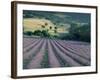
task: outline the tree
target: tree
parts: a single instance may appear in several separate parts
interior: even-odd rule
[[[44,30],[41,31],[41,32],[44,38],[45,37],[49,37],[49,35],[48,31]]]
[[[37,30],[36,31],[35,30],[33,34],[38,36],[45,37],[49,37],[50,35],[47,30],[41,30],[43,31]]]
[[[44,27],[46,26],[42,25],[41,24],[42,28],[46,28]]]
[[[52,29],[51,25],[50,28],[49,26],[50,30]]]
[[[49,23],[45,23],[45,26],[49,25],[47,24]]]
[[[54,32],[57,33],[57,27],[54,27],[55,31],[54,29]]]
[[[41,36],[42,35],[40,30],[36,30],[36,32],[35,30],[33,34],[39,36]]]
[[[28,32],[24,32],[24,34],[29,36],[33,35],[33,32],[31,31],[26,31]]]
[[[84,25],[79,28],[79,32],[80,40],[88,42],[90,42],[91,35],[90,34],[91,30],[90,32],[90,26],[91,25],[87,24],[85,25]]]
[[[74,25],[73,23],[69,29],[69,34],[73,35],[71,36],[74,41],[75,40],[78,40],[83,41],[90,42],[90,25],[88,24],[80,25],[80,26],[74,23]],[[74,37],[72,37],[72,36],[73,36]]]

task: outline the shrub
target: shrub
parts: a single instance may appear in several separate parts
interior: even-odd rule
[[[26,35],[30,36],[34,33],[32,31],[28,31],[23,33]]]

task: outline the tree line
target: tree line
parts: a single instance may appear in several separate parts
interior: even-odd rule
[[[72,23],[70,29],[69,27],[68,33],[65,34],[60,36],[52,36],[48,31],[52,29],[52,26],[49,27],[49,29],[45,29],[48,24],[48,23],[43,24],[45,25],[41,25],[41,26],[43,30],[35,30],[34,32],[30,31],[24,32],[24,34],[30,36],[34,35],[44,37],[50,37],[48,38],[52,37],[56,38],[55,37],[60,39],[67,40],[74,40],[81,41],[90,42],[91,34],[90,36],[91,32],[90,26],[91,25],[87,24],[80,25],[76,23]],[[54,33],[58,33],[59,34],[57,31],[57,27],[54,28]]]
[[[61,39],[70,40],[76,40],[81,41],[90,42],[91,34],[90,36],[91,32],[90,25],[89,24],[79,25],[75,23],[71,24],[71,27],[69,29],[69,33],[61,37]]]

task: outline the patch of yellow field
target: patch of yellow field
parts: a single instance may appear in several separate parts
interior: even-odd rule
[[[51,25],[53,28],[54,24],[50,21],[45,19],[40,19],[34,18],[36,19],[30,18],[27,19],[27,18],[23,20],[23,24],[25,29],[28,30],[26,29],[30,30],[29,29],[33,31],[36,30],[41,29],[43,24],[44,26],[46,22],[47,24],[48,22],[48,25],[44,27],[46,27],[46,30],[47,28],[48,30]]]
[[[33,31],[34,32],[36,30],[48,30],[49,33],[55,35],[54,30],[55,30],[55,26],[51,21],[46,19],[32,18],[25,18],[23,19],[24,31]],[[57,32],[60,33],[65,33],[66,31],[66,27],[57,27]],[[45,27],[44,29],[42,26],[43,24]],[[47,23],[47,25],[44,24]],[[49,28],[52,27],[52,29]]]

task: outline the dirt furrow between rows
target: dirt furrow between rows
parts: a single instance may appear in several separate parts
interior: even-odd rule
[[[24,40],[23,44],[23,48],[26,48],[27,47],[36,41],[36,39],[29,39],[29,40],[25,42]],[[24,39],[25,39],[25,38],[24,37]],[[37,40],[38,40],[38,39],[37,38]],[[25,43],[25,44],[24,45],[24,43]]]
[[[45,51],[46,45],[46,41],[45,39],[42,46],[41,44],[41,47],[38,53],[35,54],[37,54],[30,62],[27,67],[30,69],[39,68],[41,68],[41,62],[43,59],[43,58]]]
[[[40,42],[42,40],[38,39],[40,40],[37,40],[33,43],[32,43],[28,46],[23,49],[24,54],[28,52]]]
[[[70,52],[62,47],[60,47],[62,46],[56,43],[58,42],[54,41],[55,45],[59,47],[59,48],[63,53],[71,58],[75,61],[84,66],[89,66],[90,65],[90,61],[83,58],[77,55]]]
[[[56,56],[55,55],[55,51],[51,48],[53,48],[50,42],[50,40],[48,40],[48,53],[49,57],[50,67],[60,67],[60,65],[59,61],[58,61]]]
[[[25,54],[23,52],[23,67],[26,68],[27,68],[27,66],[31,60],[35,57],[41,48],[41,47],[43,44],[44,40],[42,40],[29,51]]]
[[[73,49],[80,52],[80,50],[82,54],[88,56],[90,56],[89,52],[90,54],[90,46],[85,45],[87,46],[85,46],[72,44],[71,42],[71,45],[69,41],[69,44],[67,41],[63,41],[65,44],[69,46]]]
[[[51,41],[51,42],[54,47],[52,47],[56,50],[57,54],[57,55],[61,56],[62,59],[64,59],[68,67],[69,65],[70,67],[73,66],[81,66],[81,64],[80,64],[71,57],[66,55],[60,48],[61,47],[58,47],[54,41],[55,40]]]
[[[87,54],[81,53],[81,51],[75,50],[73,48],[66,44],[65,46],[65,44],[62,40],[62,42],[60,42],[56,40],[57,44],[61,45],[62,47],[70,52],[79,56],[85,59],[90,60],[90,56],[85,55]],[[89,51],[88,54],[90,54]]]

